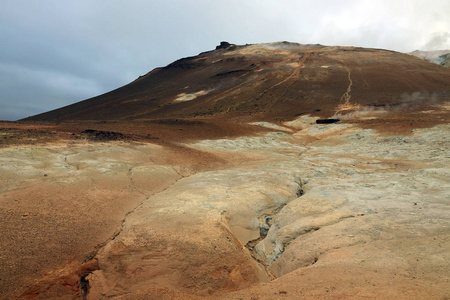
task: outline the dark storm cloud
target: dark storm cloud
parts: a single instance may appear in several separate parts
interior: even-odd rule
[[[239,44],[269,42],[284,40],[303,43],[320,43],[330,45],[348,45],[383,48],[401,51],[441,47],[450,48],[448,12],[450,8],[448,1],[433,1],[433,6],[425,1],[376,1],[354,0],[339,1],[237,0],[221,1],[193,0],[144,1],[134,0],[127,1],[107,0],[88,1],[46,0],[39,1],[2,0],[0,12],[0,119],[13,120],[56,108],[109,91],[127,83],[156,67],[165,65],[179,58],[197,54],[212,49],[222,40]]]

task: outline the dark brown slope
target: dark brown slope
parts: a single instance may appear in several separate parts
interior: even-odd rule
[[[24,119],[34,121],[94,120],[128,120],[205,117],[210,116],[244,117],[249,120],[266,120],[291,119],[304,113],[327,117],[364,108],[394,108],[403,110],[426,110],[450,99],[450,69],[436,65],[406,54],[383,50],[347,47],[326,47],[318,45],[303,45],[284,42],[280,43],[240,46],[234,46],[203,53],[197,56],[181,59],[163,68],[158,68],[129,84],[111,92],[55,110]]]

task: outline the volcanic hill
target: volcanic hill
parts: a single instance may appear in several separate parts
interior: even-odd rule
[[[301,115],[310,114],[325,117],[361,110],[392,108],[407,114],[412,113],[420,106],[425,110],[432,109],[438,102],[449,100],[450,70],[427,62],[410,55],[384,50],[347,47],[330,47],[282,42],[278,43],[239,46],[226,44],[216,50],[202,53],[197,56],[181,59],[162,68],[157,68],[127,85],[105,94],[58,109],[25,119],[33,121],[94,120],[137,120],[210,117],[240,118],[249,121],[268,120],[290,120]]]
[[[215,50],[179,60],[157,69],[114,91],[64,107],[15,122],[0,122],[0,299],[394,299],[448,299],[450,276],[450,125],[450,69],[411,55],[386,50],[299,44],[285,42],[241,46],[222,42]]]

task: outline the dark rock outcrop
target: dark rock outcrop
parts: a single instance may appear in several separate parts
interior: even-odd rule
[[[225,41],[223,41],[219,44],[221,45],[216,46],[216,50],[223,49],[225,49],[231,46],[231,44]]]
[[[317,121],[316,119],[316,124],[329,124],[336,123],[340,121],[339,119],[318,119]]]

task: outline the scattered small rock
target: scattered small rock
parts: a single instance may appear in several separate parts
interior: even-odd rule
[[[89,129],[88,129],[81,132],[82,134],[86,134],[90,139],[97,140],[121,140],[125,139],[125,135],[119,132],[105,131]]]
[[[267,236],[269,229],[267,228],[260,228],[260,235],[265,237],[266,236]]]

